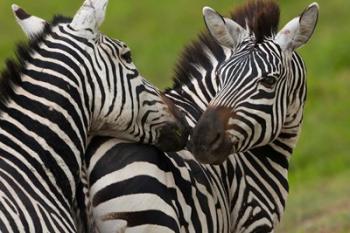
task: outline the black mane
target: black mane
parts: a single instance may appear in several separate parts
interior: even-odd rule
[[[174,80],[173,88],[169,88],[167,91],[174,89],[180,88],[184,84],[189,84],[193,78],[197,77],[201,78],[201,75],[193,64],[198,64],[206,68],[213,68],[209,57],[208,56],[207,52],[211,53],[218,61],[222,61],[225,59],[225,55],[223,49],[213,38],[209,33],[205,32],[201,32],[199,35],[197,40],[187,45],[180,56],[180,58],[175,67],[173,80]]]
[[[21,74],[24,68],[26,63],[31,63],[31,56],[35,51],[39,50],[39,45],[44,39],[47,35],[51,33],[51,28],[61,23],[66,23],[71,21],[71,19],[60,15],[56,15],[52,20],[51,23],[45,25],[44,31],[39,35],[25,43],[22,42],[18,44],[15,54],[15,59],[8,59],[5,61],[6,65],[4,69],[0,75],[0,103],[5,104],[14,93],[14,87],[21,84]]]
[[[256,43],[261,43],[266,38],[271,37],[277,33],[280,15],[279,4],[274,0],[250,0],[240,6],[239,6],[229,14],[231,19],[232,19],[244,28],[248,27],[249,31],[254,35]],[[223,48],[216,42],[208,32],[201,32],[197,39],[185,47],[175,68],[173,81],[174,80],[173,88],[166,90],[181,88],[182,85],[190,83],[193,77],[200,76],[197,70],[192,64],[198,64],[203,67],[210,69],[212,65],[207,54],[207,50],[220,62],[225,59]]]
[[[240,6],[234,11],[231,14],[231,18],[245,29],[247,25],[250,31],[250,32],[254,34],[256,43],[262,43],[266,37],[271,37],[277,33],[279,23],[280,15],[280,11],[278,3],[274,0],[251,0],[246,3]]]

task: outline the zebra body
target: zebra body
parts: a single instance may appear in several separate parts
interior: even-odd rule
[[[71,211],[81,173],[88,136],[92,134],[105,134],[139,142],[155,144],[161,147],[167,148],[161,135],[166,133],[165,139],[174,139],[176,147],[181,147],[181,137],[187,138],[182,121],[174,106],[170,105],[158,91],[140,76],[131,60],[127,56],[129,49],[123,42],[112,39],[98,32],[98,27],[102,22],[108,1],[93,1],[87,0],[72,20],[56,16],[51,24],[33,18],[17,6],[13,7],[17,19],[25,31],[30,32],[34,26],[26,23],[31,22],[37,25],[32,33],[27,33],[31,40],[28,47],[18,47],[18,64],[9,60],[7,68],[1,75],[0,118],[0,232],[76,232],[76,226]]]
[[[199,122],[195,129],[192,141],[196,158],[206,163],[220,163],[217,165],[201,164],[193,158],[193,154],[186,150],[173,153],[162,153],[154,148],[141,145],[130,144],[109,138],[93,138],[86,153],[91,200],[94,217],[100,232],[266,232],[273,232],[276,225],[282,217],[288,192],[288,172],[289,160],[296,143],[301,126],[306,92],[305,68],[302,59],[292,49],[288,55],[284,54],[287,31],[298,22],[294,19],[276,36],[280,41],[274,40],[279,16],[278,5],[272,1],[252,1],[232,14],[234,21],[217,16],[216,12],[206,8],[204,12],[210,32],[216,40],[202,35],[199,42],[192,44],[185,53],[183,61],[178,67],[174,88],[167,90],[165,94],[184,112],[189,125],[193,128]],[[227,146],[223,144],[224,151],[217,151],[223,158],[212,158],[209,153],[202,153],[198,141],[212,131],[216,132],[215,127],[199,130],[198,126],[208,125],[227,119],[231,113],[230,109],[233,101],[243,102],[251,97],[252,90],[244,89],[258,80],[258,89],[264,94],[261,106],[272,104],[270,100],[278,96],[277,106],[284,114],[276,113],[277,125],[267,124],[263,131],[255,127],[256,132],[240,145],[235,152],[226,154]],[[304,18],[310,16],[308,34],[303,42],[310,37],[317,18],[317,4],[312,4],[302,14]],[[251,112],[247,111],[246,127],[238,132],[249,131],[253,124],[266,109],[262,108]],[[221,116],[209,121],[204,121],[213,109],[220,109],[220,105],[226,106],[227,112],[221,112]],[[280,79],[279,90],[275,96],[271,94],[270,85],[275,85],[276,80],[268,78],[261,81],[265,74]],[[211,28],[211,19],[224,20],[225,24],[216,21],[216,25],[233,25],[237,30]],[[242,41],[234,40],[233,36],[224,33],[243,32]],[[253,23],[266,23],[267,30],[259,31],[259,27]],[[257,137],[271,130],[276,134],[261,138]],[[266,17],[276,17],[275,23],[268,21]],[[242,77],[231,78],[235,73]],[[227,47],[223,42],[229,42],[231,47]],[[246,95],[240,91],[239,87],[246,91]],[[219,30],[225,34],[216,35]],[[251,62],[250,57],[257,57]],[[246,75],[247,81],[241,79]],[[241,62],[236,61],[241,58]]]
[[[229,200],[221,195],[226,191],[222,189],[221,176],[215,174],[220,170],[214,166],[203,166],[191,158],[190,152],[186,151],[175,153],[164,153],[153,147],[148,147],[138,144],[125,143],[117,139],[96,137],[91,141],[87,154],[104,154],[95,164],[90,164],[93,170],[89,171],[90,191],[92,198],[93,213],[100,232],[122,232],[125,227],[127,232],[229,232]],[[100,169],[106,168],[107,164],[114,169]],[[91,160],[95,162],[93,156]]]

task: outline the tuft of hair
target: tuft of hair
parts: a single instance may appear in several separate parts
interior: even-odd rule
[[[265,38],[272,37],[277,33],[280,17],[280,9],[278,3],[274,0],[250,0],[235,9],[231,14],[231,18],[240,25],[244,28],[248,27],[249,31],[254,34],[257,43],[263,42]]]
[[[189,84],[193,78],[201,78],[202,74],[197,69],[198,65],[204,67],[208,70],[213,69],[211,59],[209,56],[210,53],[218,61],[224,61],[225,57],[224,49],[217,43],[213,37],[206,32],[199,33],[198,39],[186,46],[181,54],[175,67],[173,82],[174,80],[173,88],[165,90],[168,91],[179,88],[184,84]]]
[[[67,23],[71,21],[71,19],[66,17],[60,16],[59,15],[54,17],[50,24],[46,24],[43,32],[27,42],[28,43],[19,43],[16,50],[15,55],[15,59],[7,59],[5,68],[0,74],[0,102],[2,107],[13,95],[15,86],[21,85],[21,74],[26,64],[31,62],[31,56],[34,52],[39,50],[39,45],[51,31],[52,27],[60,23]]]
[[[208,70],[212,69],[211,56],[215,57],[219,63],[225,60],[225,56],[224,49],[217,43],[207,31],[199,33],[198,38],[185,47],[181,54],[175,67],[173,78],[174,82],[173,87],[166,90],[166,92],[175,89],[181,88],[182,85],[188,85],[193,78],[201,78],[202,76],[198,71],[197,67],[201,66]],[[266,38],[272,37],[277,33],[280,15],[280,9],[278,3],[274,0],[250,0],[228,13],[232,19],[244,28],[248,27],[249,31],[255,36],[255,43],[261,43]]]

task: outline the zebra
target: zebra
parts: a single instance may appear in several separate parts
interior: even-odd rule
[[[298,17],[293,19],[277,33],[279,18],[279,6],[275,1],[262,0],[247,2],[232,13],[231,18],[224,18],[212,9],[207,7],[203,10],[205,21],[211,35],[201,34],[198,40],[187,47],[177,67],[174,87],[165,91],[165,95],[175,103],[184,112],[189,125],[194,129],[189,146],[193,154],[187,149],[178,152],[164,153],[151,146],[128,143],[111,137],[96,137],[91,140],[86,153],[90,194],[94,217],[100,232],[252,232],[273,232],[282,217],[288,193],[288,172],[289,160],[295,147],[302,123],[304,106],[306,98],[306,70],[303,59],[294,51],[310,39],[317,24],[319,7],[317,3],[310,4]]]
[[[71,212],[82,168],[88,137],[95,135],[108,135],[141,143],[147,143],[155,145],[163,150],[177,150],[184,146],[188,137],[188,132],[181,112],[161,93],[140,75],[132,61],[129,48],[124,42],[110,38],[100,33],[98,29],[103,22],[108,0],[86,0],[72,19],[57,15],[51,23],[29,15],[22,9],[13,4],[14,12],[20,25],[30,38],[29,44],[17,48],[17,61],[8,59],[5,70],[1,74],[0,87],[0,232],[77,232],[76,226]]]

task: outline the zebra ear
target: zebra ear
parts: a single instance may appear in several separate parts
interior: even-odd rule
[[[85,0],[85,1],[81,7],[75,15],[70,25],[73,29],[78,30],[92,30],[93,32],[97,32],[99,27],[103,23],[105,16],[106,8],[108,4],[108,0]]]
[[[18,24],[19,24],[23,31],[29,39],[33,39],[36,36],[44,31],[46,24],[48,24],[46,21],[40,18],[29,14],[17,5],[13,4],[12,6],[12,10]]]
[[[274,41],[281,46],[282,50],[293,51],[308,42],[312,35],[316,27],[318,19],[319,11],[319,6],[317,3],[313,3],[306,8],[299,18],[297,17],[290,21],[277,35]]]
[[[224,18],[218,13],[210,7],[203,7],[203,14],[206,25],[210,33],[216,40],[220,45],[227,47],[231,49],[235,48],[240,41],[247,35],[246,30],[234,21],[228,18]]]

